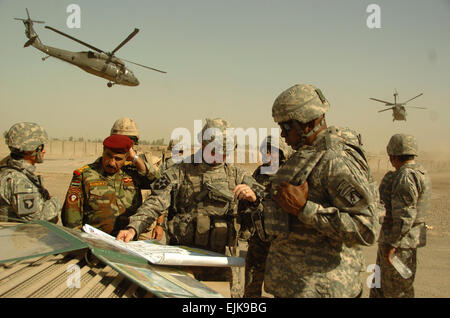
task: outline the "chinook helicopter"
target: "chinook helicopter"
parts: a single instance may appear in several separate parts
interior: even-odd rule
[[[369,99],[380,102],[385,103],[385,106],[392,106],[388,108],[383,110],[377,111],[379,112],[383,112],[388,110],[392,110],[393,111],[392,116],[393,114],[393,121],[397,120],[398,121],[402,120],[406,121],[406,107],[413,108],[423,109],[427,109],[428,108],[411,106],[406,106],[406,104],[414,99],[419,97],[423,95],[423,93],[420,94],[402,103],[397,103],[397,99],[398,93],[396,89],[394,93],[393,92],[394,98],[394,102],[389,102],[382,100],[374,98],[369,98]]]
[[[46,54],[42,59],[44,62],[49,56],[54,57],[79,67],[89,73],[109,80],[106,86],[111,87],[116,84],[131,86],[135,86],[139,85],[138,79],[134,76],[133,72],[126,67],[124,61],[152,70],[163,73],[167,72],[129,61],[124,59],[120,59],[115,56],[115,53],[138,33],[139,29],[135,28],[133,32],[114,49],[110,52],[106,52],[51,27],[47,26],[44,27],[75,41],[95,51],[73,52],[52,47],[43,44],[40,40],[33,27],[33,23],[46,23],[42,21],[31,20],[28,9],[26,9],[28,19],[16,18],[14,19],[23,21],[25,28],[25,34],[29,40],[24,45],[24,47],[32,46]]]

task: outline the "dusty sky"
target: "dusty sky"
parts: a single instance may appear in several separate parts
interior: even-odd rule
[[[402,132],[416,135],[421,149],[447,154],[450,144],[450,0],[421,1],[417,0],[326,1],[210,0],[121,1],[55,0],[24,1],[0,0],[1,75],[0,80],[0,130],[4,131],[17,121],[32,121],[43,125],[52,137],[104,138],[117,118],[127,116],[136,119],[143,139],[168,138],[175,127],[185,127],[193,131],[195,119],[225,117],[236,127],[276,127],[270,115],[274,99],[285,89],[297,83],[310,83],[320,87],[332,105],[327,117],[328,125],[347,126],[360,132],[369,151],[383,151],[391,135]],[[115,54],[119,57],[167,71],[163,74],[128,64],[140,81],[139,87],[115,86],[107,89],[106,81],[54,58],[42,62],[43,53],[31,47],[22,48],[26,40],[22,23],[13,17],[26,17],[25,8],[29,9],[31,16],[106,51],[112,50],[137,26],[141,31]],[[398,90],[400,102],[421,94],[425,95],[411,102],[411,106],[429,107],[427,110],[410,109],[406,122],[393,122],[390,112],[377,113],[383,105],[369,100],[369,96],[391,101],[394,88]],[[86,51],[85,47],[35,24],[35,28],[43,44],[74,51]],[[381,9],[381,29],[369,29],[365,23],[369,15],[365,9],[372,3],[378,4]],[[66,8],[73,2],[81,7],[81,28],[68,29]]]

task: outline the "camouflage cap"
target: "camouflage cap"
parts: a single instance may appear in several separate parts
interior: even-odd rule
[[[275,100],[272,109],[272,114],[274,121],[278,123],[291,120],[297,120],[302,123],[307,123],[319,117],[329,110],[330,105],[320,90],[314,86],[309,84],[297,84],[282,92]]]
[[[294,151],[284,140],[284,138],[280,137],[279,139],[278,146],[279,152],[280,150],[285,158],[286,159],[290,157],[290,156]],[[261,153],[267,153],[270,148],[272,144],[272,137],[273,136],[269,135],[263,141],[260,146],[260,149]]]
[[[16,149],[20,151],[32,151],[36,150],[39,146],[48,142],[48,136],[46,132],[42,127],[35,123],[27,122],[22,122],[13,125],[6,134],[5,139],[7,145],[11,148]]]
[[[189,144],[183,140],[182,136],[178,136],[180,137],[174,139],[170,139],[167,149],[167,150],[171,150],[177,145],[182,145],[187,144],[185,145]]]
[[[110,135],[116,134],[130,136],[134,136],[138,138],[139,138],[139,130],[134,120],[130,118],[126,117],[124,117],[115,121],[115,122],[111,129]]]
[[[394,134],[391,138],[387,146],[387,154],[395,156],[407,155],[411,155],[418,156],[418,146],[416,138],[414,136],[405,134]]]
[[[215,140],[215,136],[214,134],[210,136],[205,135],[206,129],[218,129],[222,134],[222,149],[228,153],[234,150],[235,146],[234,137],[227,140],[226,132],[227,128],[232,128],[230,122],[222,118],[210,119],[206,118],[206,122],[198,136],[198,140],[203,143],[203,136],[206,142],[220,142],[220,140]],[[220,151],[219,147],[216,149]]]

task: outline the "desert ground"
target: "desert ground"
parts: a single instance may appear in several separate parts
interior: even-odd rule
[[[443,163],[435,163],[427,162],[426,167],[430,173],[433,185],[432,208],[427,217],[427,224],[429,228],[427,237],[428,241],[426,247],[419,249],[418,254],[418,268],[415,283],[415,289],[416,297],[428,297],[432,298],[441,297],[450,297],[450,195],[450,166],[447,161]],[[37,172],[43,176],[44,184],[52,195],[64,200],[65,195],[74,170],[94,161],[97,156],[91,155],[86,157],[70,158],[48,155],[44,163],[37,166]],[[379,182],[389,167],[386,163],[378,159],[370,161],[374,178]],[[363,248],[365,257],[366,267],[376,262],[377,245]],[[363,297],[368,297],[369,291],[365,280],[371,273],[363,272],[361,277],[364,285]],[[258,164],[246,164],[242,166],[251,173],[256,168]],[[263,295],[267,297],[272,297],[268,294]]]

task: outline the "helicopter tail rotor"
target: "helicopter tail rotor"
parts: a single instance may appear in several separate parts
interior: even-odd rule
[[[27,47],[31,45],[35,46],[41,44],[41,43],[38,36],[33,27],[33,23],[45,23],[44,21],[32,20],[29,13],[28,9],[26,9],[28,19],[16,18],[13,19],[18,20],[19,20],[23,22],[25,27],[25,34],[29,41],[27,41],[24,45],[24,47]]]
[[[14,18],[15,20],[19,20],[24,22],[33,23],[40,23],[42,24],[46,22],[42,21],[32,20],[29,14],[29,12],[27,8],[26,9],[28,19],[27,17],[27,19],[19,18]]]

